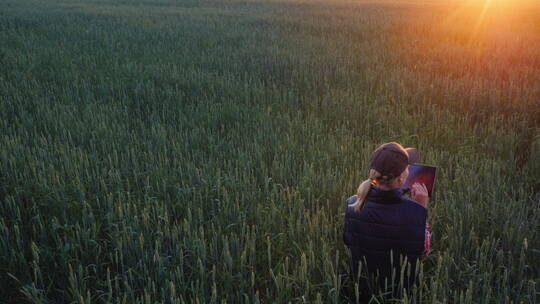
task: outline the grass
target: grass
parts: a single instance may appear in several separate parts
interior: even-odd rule
[[[4,0],[0,5],[0,278],[1,303],[343,303],[356,301],[339,295],[340,288],[353,285],[346,279],[348,252],[342,241],[343,202],[366,176],[369,153],[381,142],[394,141],[419,148],[423,162],[441,167],[436,192],[430,208],[434,253],[422,263],[422,282],[403,303],[535,303],[539,301],[540,257],[540,10],[536,5],[491,6],[482,14],[482,5],[445,1],[286,1],[50,0]]]

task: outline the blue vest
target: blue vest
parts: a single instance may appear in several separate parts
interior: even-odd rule
[[[348,206],[357,201],[356,195],[351,197],[346,201],[343,239],[351,252],[351,273],[356,276],[358,272],[358,266],[362,265],[363,272],[372,276],[378,273],[379,282],[383,282],[385,278],[391,278],[393,267],[398,275],[395,281],[399,281],[400,267],[400,258],[406,257],[411,264],[411,273],[405,280],[407,287],[415,280],[416,273],[414,272],[417,260],[421,256],[424,249],[425,233],[427,214],[427,209],[418,203],[402,196],[399,189],[389,190],[382,190],[376,187],[372,186],[367,196],[361,211],[356,211]]]

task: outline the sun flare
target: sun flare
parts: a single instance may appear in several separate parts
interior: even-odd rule
[[[513,36],[512,32],[520,31],[534,22],[534,12],[540,8],[540,2],[527,0],[464,0],[459,2],[442,22],[446,26],[454,28],[453,32],[467,40],[467,44],[476,44],[488,40],[498,39],[504,36]]]

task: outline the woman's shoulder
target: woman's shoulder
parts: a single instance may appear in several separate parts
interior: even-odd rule
[[[426,216],[427,216],[428,210],[425,206],[422,205],[418,202],[409,198],[404,197],[402,198],[404,203],[403,206],[416,213],[422,214]]]
[[[351,212],[352,213],[358,212],[353,209],[355,208],[351,208],[352,205],[357,202],[358,198],[357,195],[353,195],[351,196],[345,200],[343,205],[345,214],[346,217],[351,216]]]

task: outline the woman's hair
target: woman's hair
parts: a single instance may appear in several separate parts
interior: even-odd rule
[[[349,206],[359,212],[361,210],[366,199],[366,197],[372,185],[376,184],[379,185],[386,185],[390,184],[395,177],[391,176],[382,176],[381,173],[374,169],[370,169],[370,173],[368,179],[361,183],[357,190],[357,201],[353,204]]]

